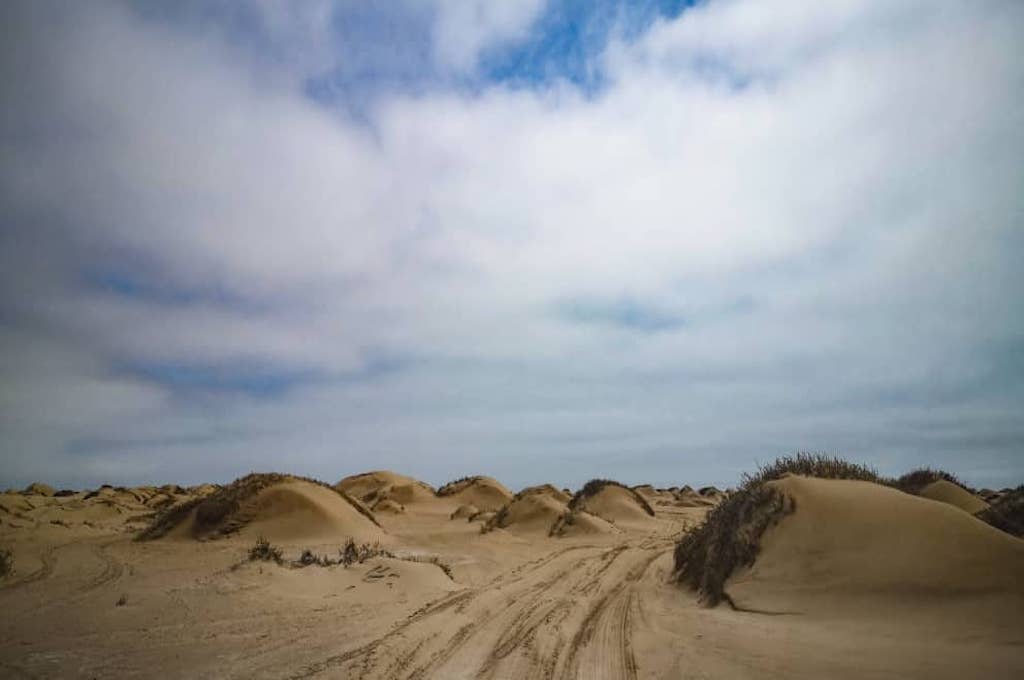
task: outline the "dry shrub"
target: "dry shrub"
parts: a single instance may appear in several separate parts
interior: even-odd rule
[[[13,554],[11,550],[4,548],[0,550],[0,579],[9,575],[13,572]]]
[[[889,482],[893,487],[910,494],[919,494],[922,489],[934,482],[944,480],[952,483],[974,494],[972,489],[951,473],[941,470],[935,470],[928,468],[920,468],[907,473],[896,479]]]
[[[270,544],[268,540],[262,536],[260,536],[253,547],[249,549],[248,557],[249,561],[272,561],[278,564],[283,564],[283,559],[282,550]]]
[[[1024,537],[1024,485],[1003,494],[990,507],[977,514],[977,518],[1005,532],[1018,537]]]
[[[466,476],[451,481],[438,488],[436,492],[437,496],[442,497],[452,495],[458,493],[468,486],[483,478],[480,476]]]
[[[765,484],[789,474],[832,479],[848,479],[881,483],[885,482],[871,467],[847,462],[835,456],[799,453],[794,456],[783,457],[768,465],[761,466],[755,474],[744,474],[740,489],[728,496],[710,511],[701,525],[682,537],[675,550],[675,567],[678,579],[695,590],[706,605],[713,606],[728,598],[723,585],[735,569],[752,565],[760,549],[760,540],[764,531],[794,509],[792,501]]]

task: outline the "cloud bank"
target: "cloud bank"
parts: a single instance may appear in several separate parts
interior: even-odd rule
[[[146,3],[6,3],[0,11],[0,203],[0,482],[16,485],[38,478],[58,483],[227,480],[251,470],[281,469],[333,479],[370,468],[391,468],[435,482],[475,472],[494,474],[513,486],[543,481],[576,485],[598,474],[629,482],[730,484],[753,464],[793,450],[833,450],[893,473],[922,463],[946,467],[978,485],[1004,486],[1024,479],[1024,267],[1024,120],[1023,8],[1018,2],[839,2],[719,0],[667,12],[601,5],[602,31],[556,1],[511,3],[406,2],[378,12],[347,2],[304,3],[292,10],[275,3],[183,3],[172,11]],[[562,57],[582,54],[587,77]]]

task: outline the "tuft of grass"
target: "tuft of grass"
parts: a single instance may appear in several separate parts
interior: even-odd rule
[[[1003,494],[988,508],[979,513],[977,517],[994,527],[1015,536],[1024,538],[1024,484]]]
[[[829,479],[841,479],[867,481],[877,483],[887,483],[876,470],[868,466],[852,463],[832,455],[801,452],[791,456],[784,456],[767,465],[759,466],[757,472],[750,474],[745,473],[741,479],[741,488],[778,479],[788,474]]]
[[[0,551],[0,579],[13,573],[13,554],[11,550],[3,547]]]
[[[236,517],[241,504],[267,487],[290,481],[303,481],[319,485],[337,494],[365,517],[379,527],[379,522],[367,508],[344,492],[320,480],[307,477],[277,473],[250,473],[204,497],[197,497],[169,507],[160,512],[151,523],[137,536],[137,540],[150,540],[162,537],[183,521],[195,510],[195,527],[197,535],[210,534],[224,535],[236,532],[247,524],[245,519]]]
[[[602,479],[592,479],[585,484],[572,498],[568,504],[569,509],[573,511],[580,509],[585,500],[595,495],[607,486],[615,486],[626,490],[648,515],[654,516],[655,512],[646,500],[636,491],[614,480]]]
[[[450,481],[437,489],[436,494],[438,497],[442,497],[456,494],[471,484],[483,478],[478,475],[476,476],[466,476]]]
[[[919,468],[890,481],[890,485],[904,492],[916,495],[923,489],[931,483],[942,480],[950,482],[972,493],[976,492],[951,473],[941,470],[936,470],[929,468]]]
[[[711,607],[728,598],[723,585],[735,569],[752,565],[760,549],[760,540],[765,530],[794,510],[794,502],[765,484],[789,474],[832,479],[848,479],[885,484],[885,480],[872,468],[843,460],[835,456],[820,454],[798,453],[793,456],[782,457],[767,465],[760,466],[755,473],[743,475],[740,487],[711,510],[702,524],[682,537],[675,550],[675,568],[678,580],[696,590],[705,604]]]
[[[249,549],[248,557],[249,561],[272,561],[278,564],[283,564],[283,558],[282,551],[278,548],[274,546],[264,537],[260,536],[253,547]]]
[[[339,552],[339,558],[336,563],[341,564],[346,567],[356,563],[360,564],[373,557],[381,556],[394,558],[396,556],[392,552],[382,548],[379,543],[369,544],[356,544],[354,540],[350,538]]]

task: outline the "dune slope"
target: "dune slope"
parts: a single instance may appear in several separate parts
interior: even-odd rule
[[[795,510],[765,532],[761,540],[761,550],[752,567],[734,574],[725,588],[737,606],[756,610],[796,612],[853,605],[866,596],[882,596],[893,602],[906,602],[908,598],[964,598],[973,595],[996,594],[1019,603],[1024,595],[1024,542],[997,530],[953,506],[937,503],[869,482],[846,480],[828,480],[792,476],[769,483],[795,503]]]

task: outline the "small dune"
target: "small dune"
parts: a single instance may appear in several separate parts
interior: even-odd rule
[[[918,494],[922,497],[941,502],[957,507],[971,514],[977,514],[989,507],[988,503],[960,486],[944,479],[940,479],[929,484],[920,490]]]
[[[575,510],[563,514],[552,526],[549,532],[551,536],[567,538],[577,536],[620,534],[624,531],[606,520],[582,510]]]
[[[515,532],[549,534],[557,521],[568,512],[568,507],[560,491],[549,485],[526,488],[517,494],[511,501],[500,509],[491,521],[485,527],[485,531],[500,528]]]
[[[408,505],[420,502],[431,501],[435,498],[435,491],[431,486],[414,478],[388,471],[373,471],[347,477],[338,482],[334,487],[353,497],[371,505],[385,499],[389,499],[400,505]]]
[[[570,500],[569,509],[576,511],[583,511],[612,523],[648,523],[654,516],[654,511],[646,500],[634,490],[610,480],[591,480]]]
[[[25,488],[22,493],[26,495],[37,495],[51,497],[56,493],[54,488],[46,484],[38,482],[34,482]]]
[[[506,487],[493,478],[484,476],[474,476],[460,479],[449,483],[438,489],[437,495],[457,501],[461,504],[469,504],[474,505],[482,510],[490,510],[497,511],[512,499],[513,495]]]
[[[405,512],[405,508],[402,504],[390,499],[383,499],[375,504],[372,509],[374,513],[395,514],[401,514]]]
[[[567,503],[572,499],[572,494],[551,484],[542,484],[540,485],[528,487],[521,490],[517,496],[521,494],[535,494],[542,493],[563,503]]]
[[[229,534],[260,535],[276,542],[322,539],[329,542],[350,536],[358,542],[382,542],[386,535],[366,508],[337,489],[308,479],[276,474],[254,474],[240,479],[208,496],[175,506],[160,516],[139,536],[145,540],[165,535],[182,538],[212,538]]]
[[[450,519],[470,519],[476,515],[481,511],[475,505],[460,505],[455,511],[450,514]]]

